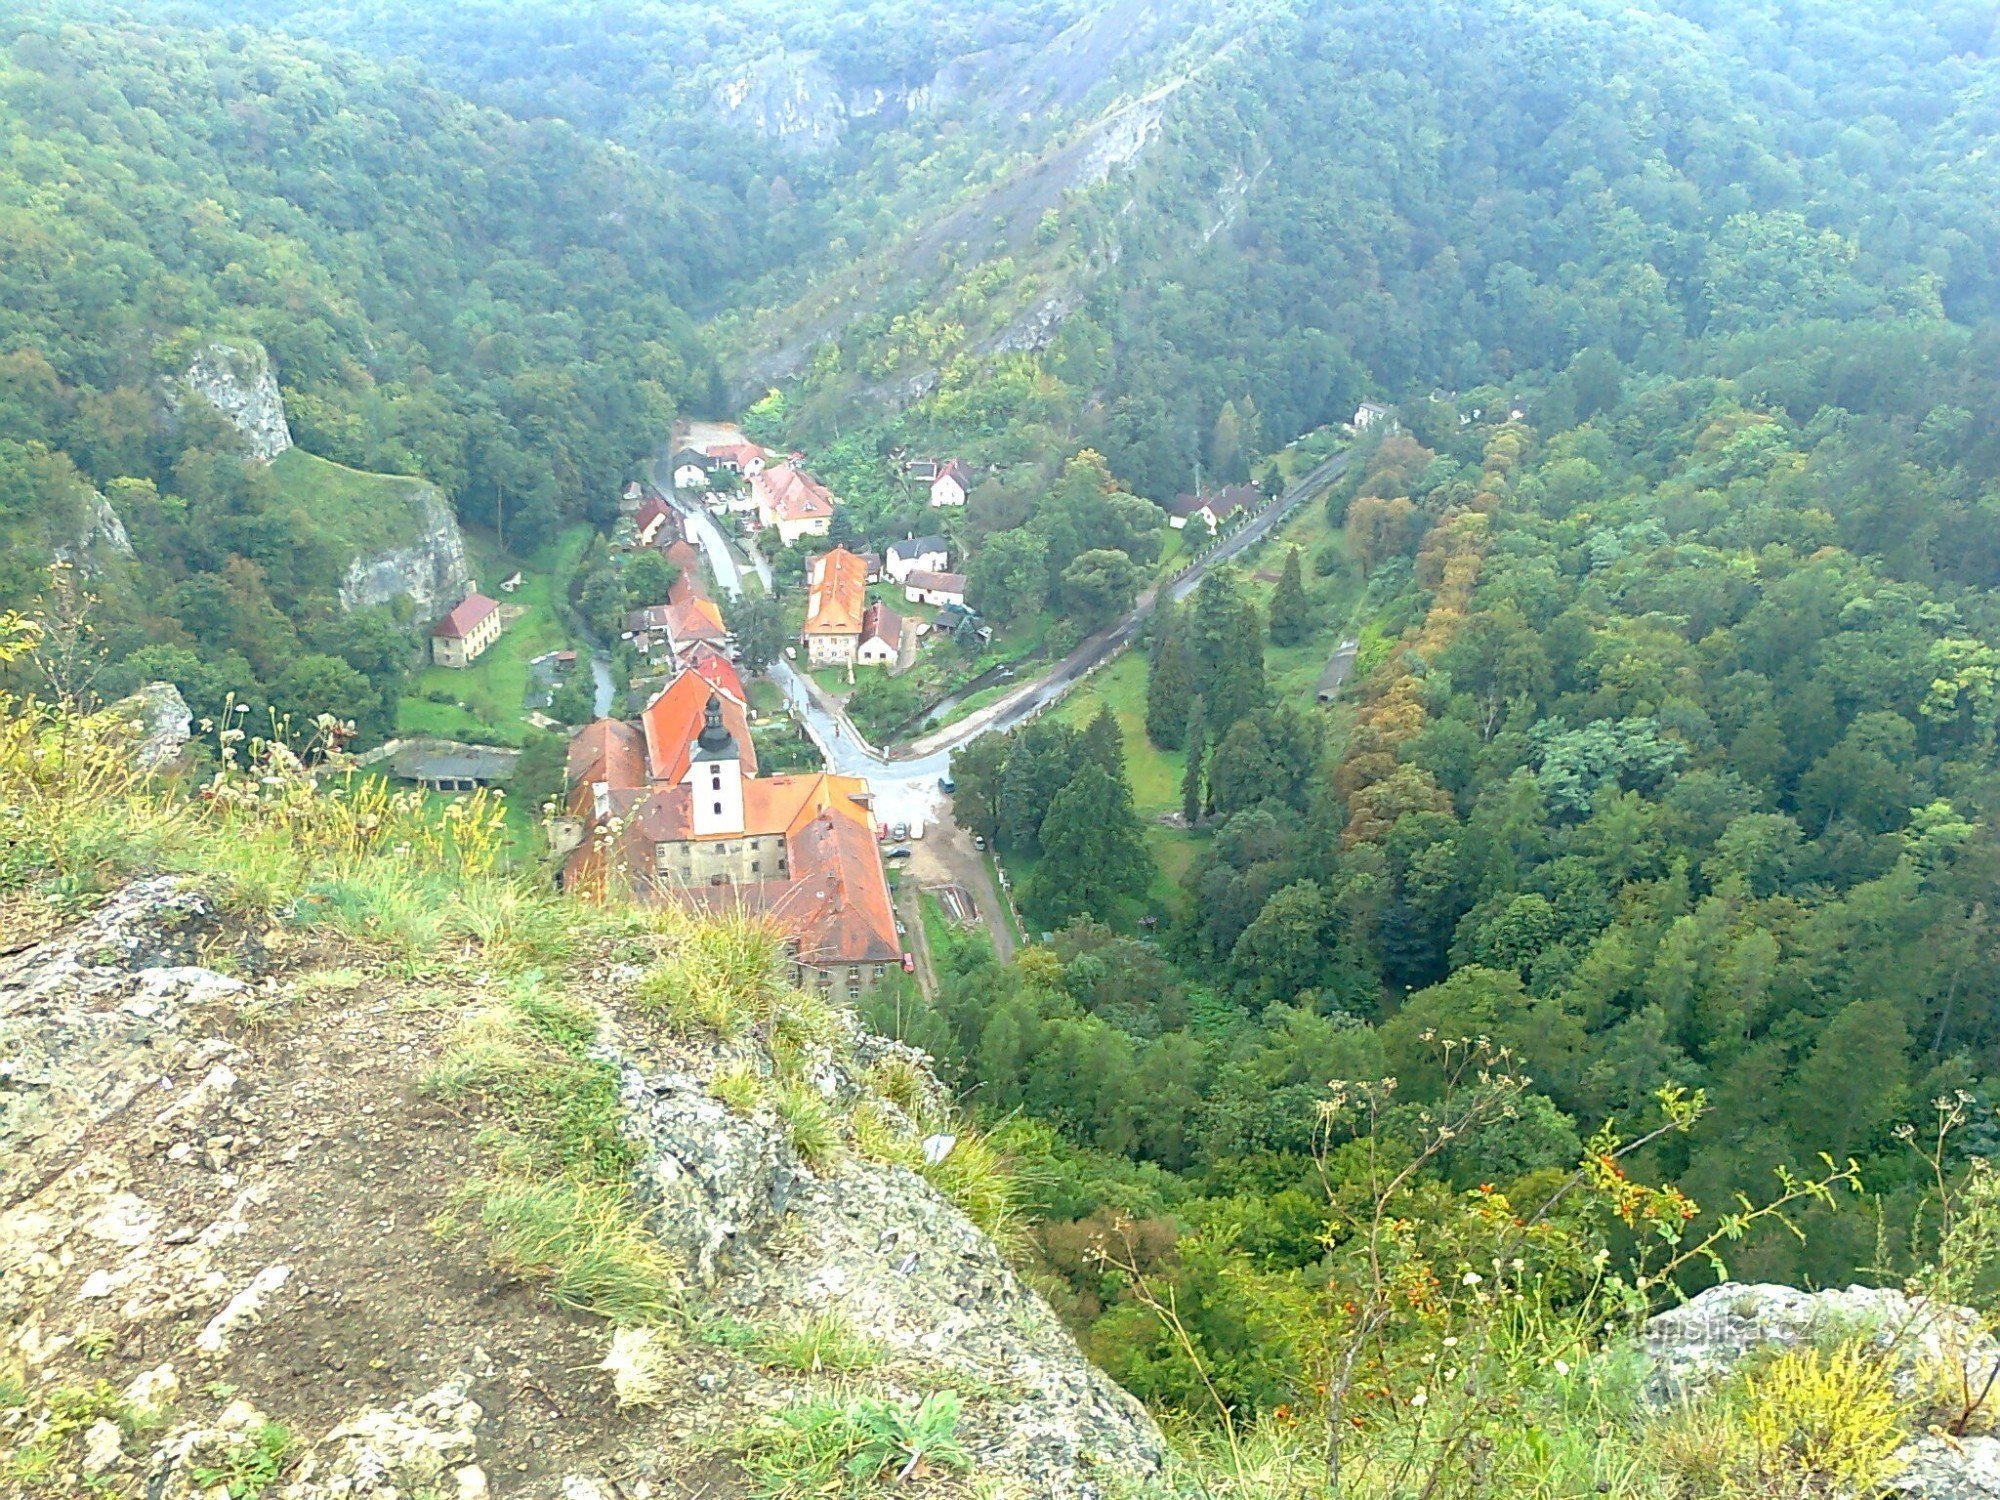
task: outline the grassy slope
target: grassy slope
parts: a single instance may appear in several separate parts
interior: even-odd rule
[[[570,571],[591,537],[589,526],[579,523],[566,528],[554,540],[527,557],[518,558],[502,553],[489,532],[467,532],[467,544],[475,575],[483,580],[503,578],[519,568],[524,578],[519,590],[503,598],[503,606],[523,612],[507,626],[501,637],[472,667],[459,671],[430,665],[421,671],[398,707],[397,728],[400,734],[432,735],[511,744],[521,743],[529,727],[523,716],[531,658],[576,644],[556,607],[555,580]]]
[[[268,467],[282,497],[303,507],[321,530],[336,540],[343,552],[366,556],[411,543],[421,533],[416,499],[427,486],[420,480],[353,469],[295,447],[281,455]]]

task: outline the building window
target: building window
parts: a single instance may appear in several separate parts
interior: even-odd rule
[[[750,867],[753,874],[761,873],[761,860],[753,859]]]
[[[713,805],[714,814],[720,816],[723,810],[721,801],[715,801]]]

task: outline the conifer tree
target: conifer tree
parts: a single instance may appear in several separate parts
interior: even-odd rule
[[[1177,610],[1163,617],[1149,670],[1147,688],[1146,729],[1148,739],[1159,749],[1170,750],[1181,747],[1194,686],[1189,668],[1182,618]]]
[[[1303,584],[1300,550],[1295,545],[1288,554],[1270,604],[1269,633],[1273,644],[1281,646],[1295,645],[1304,640],[1310,628],[1311,605]]]
[[[1181,785],[1182,809],[1186,824],[1191,828],[1199,822],[1202,810],[1203,768],[1206,734],[1203,718],[1203,699],[1198,695],[1193,701],[1185,730],[1187,761]]]
[[[1100,707],[1083,732],[1078,748],[1081,760],[1098,762],[1116,779],[1122,782],[1128,778],[1122,731],[1115,715],[1107,704]]]
[[[1027,905],[1055,921],[1066,921],[1077,915],[1108,916],[1120,897],[1144,892],[1151,877],[1150,859],[1144,847],[1142,826],[1132,805],[1130,787],[1093,760],[1086,760],[1051,803],[1042,830],[1042,859],[1028,884]]]

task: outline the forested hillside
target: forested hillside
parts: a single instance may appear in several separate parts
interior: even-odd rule
[[[511,536],[530,546],[566,516],[609,513],[618,486],[684,404],[713,400],[714,373],[682,308],[713,268],[662,173],[557,123],[522,124],[440,92],[410,70],[247,32],[176,31],[132,22],[72,22],[30,6],[0,20],[0,356],[0,598],[17,602],[37,593],[50,548],[75,544],[93,487],[110,499],[140,561],[92,582],[116,604],[99,620],[113,659],[151,649],[154,671],[192,651],[242,700],[304,712],[381,700],[405,668],[404,627],[340,611],[329,596],[347,563],[315,495],[291,493],[242,457],[235,432],[175,385],[196,349],[217,337],[250,336],[271,351],[298,444],[349,467],[421,476],[442,487],[465,516],[491,522],[503,507]]]

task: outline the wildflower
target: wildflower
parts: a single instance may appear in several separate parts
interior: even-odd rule
[[[1443,1347],[1448,1348],[1456,1347],[1459,1341],[1456,1336],[1448,1336],[1442,1341]]]
[[[1427,1397],[1424,1392],[1419,1391],[1412,1396],[1410,1404],[1414,1407],[1424,1407],[1427,1403]]]
[[[1469,1270],[1462,1275],[1462,1282],[1465,1286],[1472,1287],[1481,1284],[1483,1278],[1476,1272]]]
[[[1553,1368],[1559,1377],[1566,1377],[1570,1374],[1571,1368],[1567,1361],[1559,1358],[1554,1361]]]

